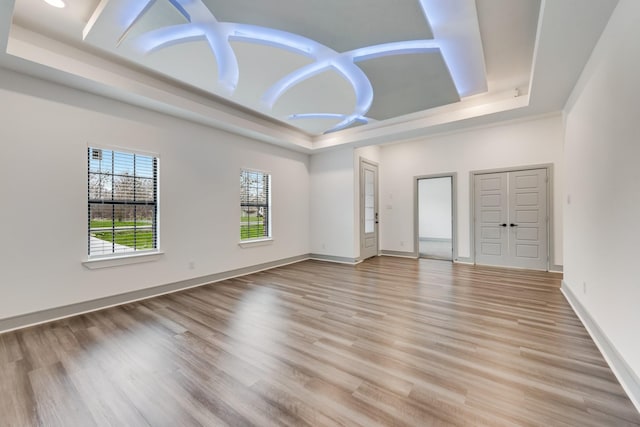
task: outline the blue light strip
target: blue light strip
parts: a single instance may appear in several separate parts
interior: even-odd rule
[[[298,69],[281,79],[269,88],[263,95],[261,99],[263,104],[268,108],[271,109],[279,98],[287,91],[299,83],[323,72],[329,69],[331,65],[330,61],[326,60],[321,62],[316,62],[305,66]]]
[[[151,7],[156,0],[133,0],[127,3],[127,8],[122,10],[122,11],[119,15],[118,23],[123,32],[127,32]]]
[[[434,39],[438,41],[444,61],[460,96],[468,96],[487,91],[486,74],[482,46],[477,19],[475,0],[448,0],[444,2],[440,0],[420,0],[423,11],[434,35]],[[451,22],[465,23],[463,25],[451,26]]]
[[[355,123],[358,119],[366,114],[370,109],[373,102],[374,95],[373,88],[370,81],[364,72],[353,63],[353,59],[345,56],[332,63],[333,67],[345,78],[350,81],[354,89],[356,101],[356,105],[353,113],[335,126],[326,132],[334,132],[345,128]]]
[[[134,0],[127,4],[129,8],[120,14],[120,21],[119,23],[122,30],[117,42],[118,45],[125,39],[131,29],[138,21],[149,10],[156,0]]]
[[[191,16],[178,0],[169,0],[169,1],[187,21],[187,22],[191,22]]]
[[[179,44],[186,43],[198,40],[206,40],[209,46],[216,57],[218,70],[218,84],[231,95],[237,86],[239,75],[239,69],[235,55],[228,43],[220,43],[220,37],[212,28],[198,24],[181,24],[148,32],[136,38],[133,43],[133,47],[146,54],[165,48]]]
[[[382,57],[405,54],[415,54],[433,52],[440,52],[440,43],[432,39],[430,40],[415,40],[389,43],[377,45],[356,49],[345,54],[353,58],[354,62],[359,62]]]
[[[181,24],[173,26],[166,27],[156,30],[150,31],[136,38],[132,44],[135,49],[147,54],[151,53],[158,50],[175,45],[189,42],[195,40],[201,40],[206,38],[203,29],[191,24]]]
[[[350,115],[333,113],[303,113],[301,114],[293,114],[287,117],[289,120],[310,119],[331,119],[333,120],[338,119],[342,120],[346,119],[350,117]],[[360,116],[356,118],[355,122],[366,124],[372,121],[370,118]]]
[[[290,33],[263,27],[243,24],[225,23],[227,24],[220,24],[225,26],[225,32],[228,36],[229,41],[240,41],[266,45],[286,50],[309,57],[316,59],[323,51],[328,48],[310,39]]]
[[[469,91],[464,70],[458,70],[459,61],[455,56],[465,53],[451,47],[451,40],[437,38],[443,27],[438,21],[445,15],[432,14],[428,19],[437,39],[429,40],[414,40],[369,46],[342,53],[336,51],[315,41],[299,35],[264,27],[235,23],[220,23],[200,0],[169,0],[170,4],[186,19],[188,23],[150,31],[133,40],[133,45],[145,54],[174,45],[203,39],[207,41],[217,61],[219,85],[231,94],[236,90],[239,78],[238,62],[230,42],[237,41],[266,45],[289,51],[312,58],[314,62],[298,69],[279,80],[262,95],[261,102],[270,110],[282,95],[298,84],[323,72],[333,69],[346,79],[353,88],[356,101],[353,112],[347,115],[339,114],[293,115],[288,119],[311,118],[339,118],[343,120],[327,132],[343,129],[357,122],[369,122],[365,116],[373,103],[373,88],[367,76],[356,63],[386,56],[435,52],[441,52],[460,95]],[[120,38],[124,39],[130,30],[157,0],[135,0],[127,3],[127,9],[123,13],[128,23]],[[420,0],[425,11],[435,9],[439,0]],[[455,2],[474,0],[451,0]]]
[[[338,119],[342,120],[348,116],[344,114],[330,113],[303,113],[299,114],[293,114],[287,117],[292,120],[300,119]]]
[[[340,123],[327,132],[340,130],[349,126],[367,113],[373,103],[373,88],[368,78],[355,62],[393,55],[432,52],[438,52],[437,42],[430,40],[416,40],[414,41],[389,43],[362,48],[340,54],[330,49],[325,53],[327,59],[310,64],[291,73],[274,84],[262,97],[263,104],[268,108],[273,108],[277,100],[287,91],[303,81],[332,68],[338,71],[353,87],[356,99],[356,105],[353,114],[347,117]]]

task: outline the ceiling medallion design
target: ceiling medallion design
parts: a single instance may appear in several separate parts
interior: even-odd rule
[[[437,38],[424,40],[413,40],[387,43],[364,47],[341,53],[311,39],[288,32],[260,26],[218,21],[210,10],[199,0],[167,0],[184,19],[187,23],[167,26],[142,33],[127,40],[140,53],[145,55],[167,47],[202,40],[206,41],[216,59],[218,70],[218,86],[230,97],[237,87],[240,74],[237,59],[230,42],[237,41],[266,45],[282,49],[311,58],[313,62],[294,71],[283,77],[269,88],[260,98],[262,106],[270,110],[281,96],[300,83],[327,70],[334,70],[347,80],[354,90],[356,102],[351,114],[339,114],[321,111],[315,113],[291,114],[288,120],[309,119],[337,119],[341,121],[325,132],[339,131],[357,123],[368,123],[373,120],[366,115],[373,103],[374,94],[372,85],[368,77],[356,63],[386,56],[435,52],[441,53],[460,96],[464,95],[466,84],[461,73],[452,72],[452,65],[458,62],[455,57],[460,51],[460,46],[456,46],[447,40]],[[120,11],[125,23],[118,40],[118,45],[129,37],[132,29],[152,7],[156,0],[139,0],[126,3],[126,10]]]

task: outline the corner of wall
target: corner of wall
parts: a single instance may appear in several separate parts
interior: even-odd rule
[[[565,280],[562,281],[561,291],[586,329],[621,384],[623,388],[638,411],[640,411],[640,380],[631,367],[626,362],[604,332],[579,300]]]

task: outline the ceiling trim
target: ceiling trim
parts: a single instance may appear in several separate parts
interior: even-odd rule
[[[235,133],[255,139],[301,151],[307,151],[312,148],[310,136],[302,131],[281,124],[272,119],[266,118],[221,101],[214,96],[191,88],[179,87],[173,82],[169,82],[109,60],[75,48],[14,25],[12,29],[7,51],[0,59],[0,64],[7,68],[47,80],[117,99],[143,107]]]
[[[293,150],[307,153],[339,147],[368,145],[395,142],[508,120],[549,113],[562,110],[618,0],[567,0],[560,2],[542,0],[529,95],[516,97],[507,93],[487,97],[479,95],[464,99],[458,103],[402,117],[316,137],[198,90],[133,68],[85,50],[81,50],[11,24],[11,18],[15,0],[0,1],[0,46],[5,46],[0,55],[0,66],[18,72],[206,125]],[[575,21],[575,10],[580,10],[580,21],[586,25],[566,25]]]

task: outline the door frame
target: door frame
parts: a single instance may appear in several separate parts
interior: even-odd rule
[[[365,183],[363,169],[363,165],[365,164],[376,169],[375,177],[374,190],[375,196],[374,201],[375,207],[374,211],[377,216],[374,223],[376,238],[376,253],[374,256],[380,256],[379,211],[379,164],[375,162],[359,156],[358,176],[359,182],[359,253],[358,260],[362,260],[366,259],[363,254],[365,234],[365,225],[364,218],[365,214],[364,205],[364,187]]]
[[[469,236],[470,238],[470,260],[475,266],[476,262],[475,222],[475,180],[477,175],[481,175],[493,173],[512,172],[539,169],[546,169],[548,178],[546,183],[547,187],[547,246],[548,250],[547,255],[547,266],[546,271],[562,271],[562,267],[554,264],[555,256],[555,244],[553,236],[555,236],[554,213],[554,185],[553,164],[538,164],[534,165],[530,165],[471,171],[469,172],[470,218]]]
[[[444,173],[424,175],[414,176],[413,182],[414,200],[414,246],[413,257],[420,258],[419,247],[419,200],[418,181],[421,179],[444,178],[450,177],[451,178],[452,224],[452,262],[458,261],[457,228],[457,172],[451,172],[449,173]]]

